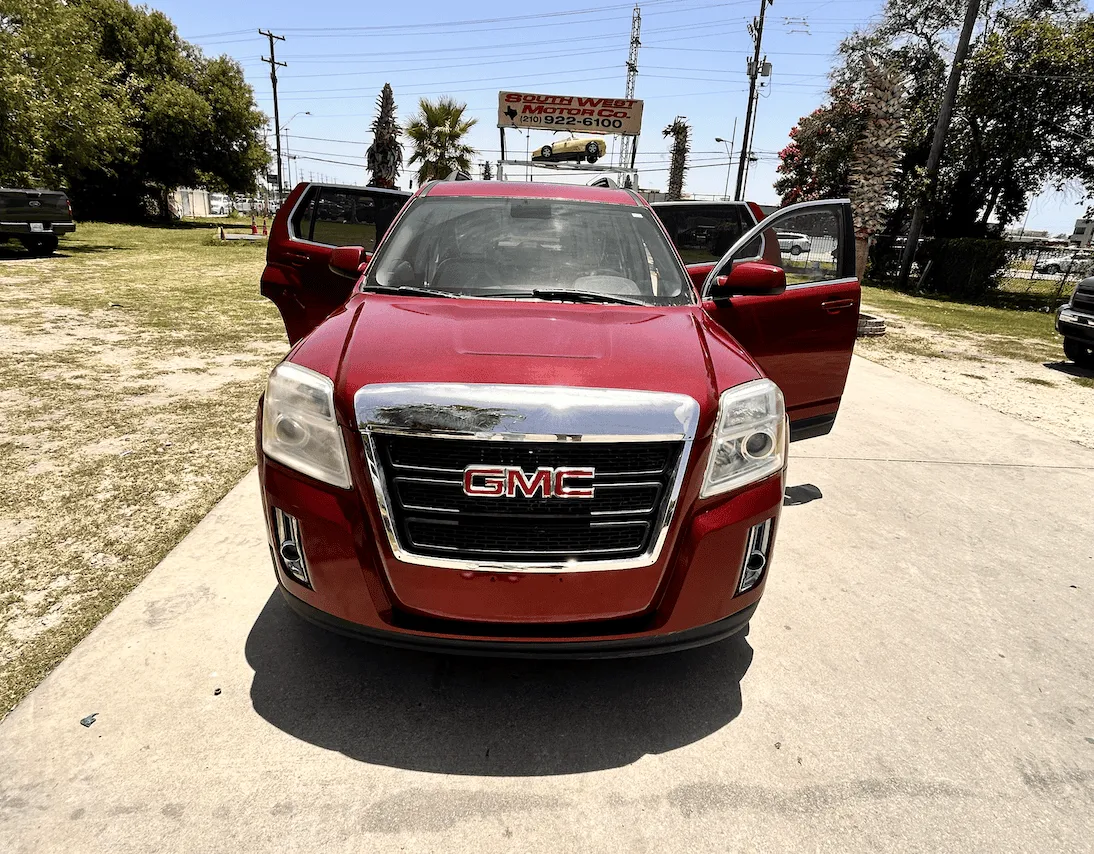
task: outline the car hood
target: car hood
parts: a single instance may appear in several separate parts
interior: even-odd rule
[[[756,366],[727,336],[712,334],[698,306],[664,307],[596,306],[541,302],[405,298],[371,294],[358,297],[354,320],[346,336],[336,379],[341,414],[352,413],[352,396],[364,385],[384,383],[480,383],[571,386],[662,391],[690,395],[707,413],[715,409],[719,389],[758,377]]]

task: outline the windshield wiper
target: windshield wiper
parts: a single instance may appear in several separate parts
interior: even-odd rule
[[[434,297],[456,298],[462,296],[455,293],[430,288],[410,286],[385,285],[377,283],[362,285],[361,291],[385,294],[408,295]]]
[[[621,296],[588,291],[563,289],[534,289],[529,292],[529,295],[540,299],[554,301],[572,301],[576,303],[611,303],[631,305],[647,305],[644,302]]]

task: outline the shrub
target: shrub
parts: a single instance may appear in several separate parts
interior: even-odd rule
[[[907,287],[908,291],[951,297],[972,301],[985,301],[998,290],[1012,247],[1003,240],[968,238],[926,238],[920,242]],[[878,285],[893,287],[898,283],[901,257],[904,245],[904,238],[883,236],[876,239],[871,247],[866,279]]]

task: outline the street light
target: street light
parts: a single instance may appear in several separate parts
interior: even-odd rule
[[[723,200],[728,199],[728,188],[732,166],[732,148],[735,140],[736,124],[735,118],[731,140],[727,142],[724,138],[716,137],[714,141],[722,143],[726,147],[727,157],[727,172],[725,188],[723,195]]]
[[[284,133],[286,169],[289,177],[289,185],[292,186],[291,165],[292,158],[289,152],[289,140],[287,131],[291,122],[297,117],[301,115],[311,116],[310,111],[297,111],[279,130],[279,134]],[[279,197],[283,192],[282,188],[279,188]]]

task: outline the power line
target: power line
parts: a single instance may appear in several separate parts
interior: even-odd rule
[[[440,53],[457,53],[461,56],[467,56],[469,51],[483,50],[490,51],[502,56],[514,49],[512,45],[483,45],[467,46],[458,47],[385,51],[368,51],[368,57],[404,57],[414,55],[423,55],[434,56]],[[727,29],[704,29],[702,33],[695,34],[696,23],[684,24],[647,31],[647,35],[688,31],[687,35],[654,43],[663,44],[681,41],[693,42],[697,39],[739,34],[741,28],[735,25]],[[339,53],[324,52],[307,54],[295,54],[291,57],[296,62],[304,61],[329,62],[333,60],[347,60],[359,62],[373,62],[373,59],[358,59],[360,52]],[[576,42],[595,41],[603,42],[606,37],[603,33],[584,36],[573,36],[565,38],[537,40],[537,46],[560,44],[572,44]],[[710,48],[711,52],[725,53],[724,49],[716,50]]]
[[[510,75],[502,74],[485,77],[457,80],[431,81],[419,81],[405,85],[416,86],[450,86],[470,83],[503,80],[517,80],[532,77],[539,79],[543,78],[543,74]],[[314,93],[360,92],[361,86],[355,86],[341,89],[329,88],[302,90],[285,90],[285,94],[292,94],[296,95]],[[615,65],[575,69],[569,73],[582,73],[615,69]],[[351,96],[351,97],[373,99],[375,94]]]
[[[541,21],[547,18],[555,18],[579,16],[630,8],[632,3],[626,3],[572,10],[544,11],[523,15],[455,21],[437,22],[414,24],[384,25],[356,27],[306,28],[288,28],[284,31],[301,35],[328,32],[335,30],[347,33],[368,33],[402,31],[414,31],[424,27],[461,27],[497,23],[508,23],[516,21]],[[705,3],[687,11],[705,11],[712,8],[741,5],[745,5],[748,0],[729,0],[731,2]],[[670,3],[674,8],[670,10],[678,12],[681,0],[644,0],[647,6],[663,6]]]

